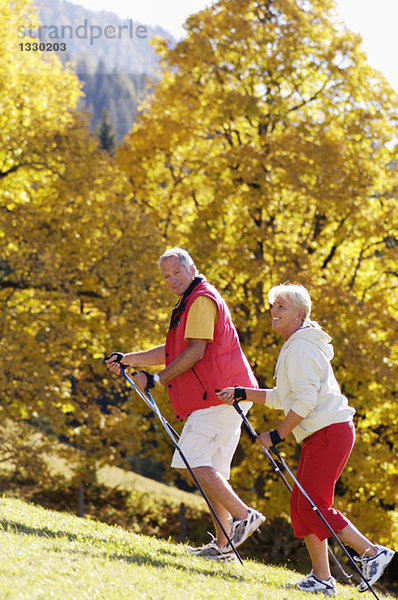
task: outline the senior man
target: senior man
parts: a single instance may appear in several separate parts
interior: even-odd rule
[[[127,366],[142,367],[166,365],[154,375],[141,370],[133,378],[135,384],[142,389],[156,385],[167,385],[172,408],[177,419],[186,421],[182,430],[179,445],[194,473],[209,499],[220,521],[236,547],[242,544],[266,519],[262,514],[246,505],[234,491],[228,482],[232,458],[238,444],[241,430],[241,419],[233,407],[223,404],[214,390],[234,385],[249,387],[259,387],[246,357],[241,349],[237,332],[227,305],[221,295],[198,271],[188,251],[175,247],[165,252],[158,261],[158,266],[168,289],[180,298],[172,312],[170,324],[165,343],[149,350],[123,354],[122,363]],[[189,548],[191,553],[204,558],[220,560],[233,560],[235,555],[216,519],[212,515],[216,536],[211,542],[198,548]],[[179,454],[175,450],[171,466],[178,469],[186,476],[187,470]],[[119,357],[110,356],[106,363],[108,368],[115,373],[120,373]],[[246,414],[252,404],[245,401],[241,406]]]

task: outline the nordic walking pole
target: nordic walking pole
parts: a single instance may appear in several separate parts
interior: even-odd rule
[[[312,500],[284,461],[276,447],[272,445],[271,450],[275,455],[292,480],[310,504],[313,510],[316,512],[335,539],[343,552],[350,561],[357,573],[358,573],[377,600],[380,600],[373,588],[360,570],[351,556],[337,536],[336,534]],[[258,435],[241,409],[237,400],[234,400],[233,406],[240,415],[253,441],[257,439]],[[266,456],[273,460],[268,450],[262,446],[261,447]],[[276,465],[278,474],[280,472],[280,468]]]
[[[177,439],[178,435],[163,416],[161,413],[148,389],[143,392],[136,386],[130,376],[126,373],[122,364],[118,360],[120,367],[120,371],[128,383],[152,410],[159,419],[181,457],[185,465],[213,515],[225,536],[230,546],[240,562],[243,566],[243,562],[232,541],[226,531],[202,487],[179,446]]]

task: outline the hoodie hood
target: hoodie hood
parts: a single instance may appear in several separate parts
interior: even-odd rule
[[[329,361],[331,361],[334,355],[333,347],[331,343],[331,336],[318,326],[309,325],[298,330],[288,338],[284,345],[286,349],[297,339],[306,340],[316,345]]]
[[[301,328],[294,332],[283,345],[275,366],[274,379],[276,378],[280,364],[285,353],[297,340],[305,340],[315,345],[323,354],[328,361],[331,361],[334,355],[334,350],[331,343],[331,338],[319,325],[315,324],[316,325],[311,324]]]

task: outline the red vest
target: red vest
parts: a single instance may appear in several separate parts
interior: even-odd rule
[[[208,343],[203,358],[190,369],[172,380],[168,384],[169,395],[173,410],[177,419],[181,420],[185,418],[192,412],[196,410],[222,404],[215,393],[215,389],[221,389],[228,386],[240,385],[246,387],[259,387],[247,360],[240,347],[238,335],[231,318],[230,312],[226,303],[217,290],[204,279],[199,285],[195,287],[186,300],[185,310],[182,314],[178,325],[168,331],[165,350],[167,366],[186,349],[187,344],[184,340],[185,326],[189,309],[195,299],[199,296],[205,296],[211,299],[216,303],[218,311],[218,317],[215,327],[213,341]]]

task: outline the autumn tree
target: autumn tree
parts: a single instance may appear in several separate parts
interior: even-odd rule
[[[136,331],[144,306],[150,310],[155,285],[147,267],[148,245],[147,228],[155,227],[152,217],[124,199],[125,180],[108,154],[99,152],[97,139],[89,134],[88,119],[75,110],[81,93],[78,78],[55,57],[48,53],[20,51],[15,34],[24,25],[32,27],[37,22],[33,5],[26,0],[14,0],[0,4],[0,87],[1,91],[0,134],[0,357],[2,365],[0,376],[1,459],[42,481],[49,475],[37,447],[47,452],[61,436],[83,452],[84,461],[89,471],[98,461],[119,462],[121,453],[132,454],[147,426],[139,415],[136,420],[117,406],[117,400],[124,400],[122,382],[106,379],[103,358],[114,347],[126,347]],[[38,436],[30,445],[27,432],[30,423],[52,435],[40,445]],[[35,460],[27,461],[28,447],[35,448]],[[153,316],[152,332],[158,328],[157,317]]]
[[[271,333],[266,291],[273,285],[287,280],[306,284],[314,301],[313,316],[332,334],[335,351],[334,367],[339,381],[351,404],[356,408],[357,445],[339,485],[337,504],[349,513],[360,528],[380,540],[391,543],[396,495],[394,480],[394,437],[397,426],[396,392],[392,369],[397,357],[396,330],[397,275],[396,266],[397,97],[384,78],[367,64],[359,37],[346,29],[338,20],[333,0],[221,0],[187,19],[187,37],[171,50],[162,41],[157,45],[162,58],[163,74],[116,159],[130,181],[130,200],[155,219],[158,231],[152,233],[158,244],[187,246],[208,278],[218,286],[230,303],[245,351],[262,385],[273,386],[273,370],[281,342]],[[249,502],[256,502],[267,515],[288,514],[288,505],[284,489],[269,472],[263,456],[242,440],[245,456],[233,475]],[[254,425],[260,430],[276,425],[279,414],[255,408],[251,412]],[[291,464],[297,461],[297,448],[291,440],[283,446]]]
[[[1,4],[0,119],[0,299],[1,423],[40,424],[83,450],[89,467],[101,461],[118,462],[121,456],[145,448],[166,461],[171,449],[165,435],[128,393],[122,381],[107,375],[101,360],[108,351],[148,347],[164,340],[173,297],[166,295],[154,262],[167,245],[187,246],[206,276],[218,286],[229,302],[246,352],[262,385],[270,386],[280,341],[271,333],[265,294],[271,285],[287,280],[305,283],[314,299],[314,316],[333,336],[336,354],[334,365],[340,383],[357,412],[358,443],[340,484],[337,502],[361,527],[382,541],[391,540],[395,505],[393,437],[398,423],[392,369],[397,354],[396,325],[396,97],[383,78],[368,66],[358,38],[338,24],[333,2],[294,0],[221,0],[188,20],[188,37],[171,50],[159,42],[164,72],[142,110],[129,137],[114,159],[98,150],[98,143],[88,132],[87,119],[75,110],[80,93],[77,77],[50,55],[20,51],[14,39],[19,26],[36,18],[30,1],[18,0]],[[288,515],[286,492],[258,453],[242,438],[243,459],[233,474],[248,502],[257,502],[268,516]],[[277,424],[279,415],[255,407],[251,419],[258,430]],[[28,466],[26,438],[24,444],[1,444],[10,457]],[[172,416],[165,389],[156,395],[167,418]],[[294,465],[298,448],[290,440],[283,448]]]

